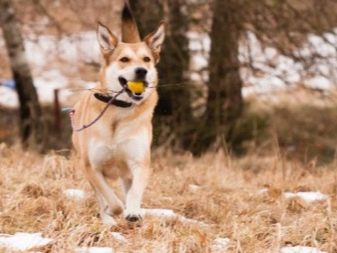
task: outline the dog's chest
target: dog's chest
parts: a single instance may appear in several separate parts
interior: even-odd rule
[[[141,162],[146,156],[150,149],[150,141],[151,143],[150,131],[147,126],[141,125],[134,121],[132,124],[124,123],[120,123],[116,126],[112,126],[113,129],[109,129],[108,126],[104,126],[100,131],[103,133],[111,133],[109,134],[103,134],[99,137],[95,137],[90,140],[88,144],[88,151],[90,163],[96,168],[109,166],[112,167],[122,165],[127,165],[131,161],[137,161]]]

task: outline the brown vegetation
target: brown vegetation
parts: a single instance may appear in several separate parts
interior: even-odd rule
[[[337,252],[336,219],[337,202],[336,198],[337,184],[336,163],[334,158],[335,128],[336,108],[334,100],[326,98],[324,106],[313,106],[316,96],[305,94],[302,99],[296,98],[297,108],[287,99],[289,106],[263,104],[260,98],[259,103],[250,101],[250,115],[242,126],[259,121],[265,122],[264,127],[256,128],[255,138],[245,142],[247,154],[243,157],[235,157],[229,154],[217,153],[209,153],[199,158],[194,158],[188,154],[177,155],[161,150],[154,151],[153,164],[154,173],[145,194],[144,208],[168,208],[183,216],[208,224],[206,227],[196,223],[183,222],[177,219],[148,217],[140,225],[132,226],[121,217],[117,219],[119,225],[111,228],[104,226],[97,215],[98,211],[93,192],[79,169],[70,157],[65,157],[61,153],[51,152],[44,156],[30,152],[26,152],[15,146],[10,147],[2,144],[0,150],[0,221],[2,233],[14,233],[19,231],[42,232],[44,236],[55,239],[53,244],[41,250],[45,252],[71,252],[78,246],[111,246],[118,252],[210,252],[214,238],[227,237],[231,240],[227,252],[278,252],[279,248],[287,244],[313,246],[329,252]],[[283,191],[320,191],[329,196],[328,200],[308,204],[300,199],[284,199]],[[83,202],[65,198],[63,191],[68,188],[78,188],[86,191],[89,195]],[[112,236],[111,231],[120,232],[127,238],[127,242],[121,242]],[[258,192],[265,187],[268,192]],[[283,94],[279,94],[280,102]]]
[[[255,153],[240,159],[219,153],[206,155],[198,159],[194,159],[189,155],[176,155],[161,152],[154,155],[153,164],[154,174],[145,195],[144,208],[169,208],[186,217],[201,221],[209,225],[204,227],[196,223],[185,223],[175,219],[153,218],[147,217],[140,226],[129,226],[121,216],[118,220],[118,226],[110,228],[103,225],[97,216],[98,208],[88,184],[72,160],[56,153],[50,153],[44,156],[22,151],[20,148],[1,145],[0,154],[0,172],[2,176],[0,183],[0,221],[2,233],[14,233],[18,231],[41,232],[46,236],[55,240],[53,244],[43,249],[43,252],[71,252],[78,246],[112,246],[118,252],[181,252],[209,252],[213,240],[218,237],[227,237],[231,240],[227,252],[278,252],[279,247],[287,244],[316,246],[329,252],[336,252],[337,248],[336,242],[337,238],[335,229],[337,204],[335,196],[337,187],[336,175],[334,163],[323,166],[316,166],[310,163],[291,162],[278,153],[276,146],[274,155],[260,156]],[[287,200],[282,197],[282,191],[303,191],[318,190],[330,196],[327,201],[308,204],[296,199]],[[79,188],[89,192],[89,197],[83,202],[65,198],[62,192],[68,188]],[[118,241],[111,235],[111,231],[121,232],[127,239],[125,243]],[[269,192],[259,193],[259,188],[269,188]],[[190,185],[199,185],[192,191]]]

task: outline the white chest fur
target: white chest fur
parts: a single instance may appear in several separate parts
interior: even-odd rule
[[[150,151],[151,141],[150,130],[145,127],[134,125],[122,125],[118,128],[117,128],[111,139],[107,139],[94,137],[89,141],[88,145],[88,149],[89,159],[92,166],[98,169],[100,167],[110,161],[116,160],[120,161],[123,160],[127,165],[130,161],[141,162]]]

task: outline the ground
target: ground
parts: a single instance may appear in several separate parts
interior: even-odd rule
[[[278,252],[286,245],[315,247],[325,252],[337,252],[337,201],[336,197],[337,187],[336,155],[337,131],[337,94],[318,94],[295,88],[284,94],[278,92],[276,96],[246,100],[246,110],[237,129],[239,138],[243,139],[243,147],[238,153],[210,152],[200,157],[194,157],[188,153],[180,153],[166,150],[159,146],[153,148],[152,164],[153,174],[145,193],[143,208],[163,208],[172,210],[179,216],[171,217],[160,217],[146,216],[142,223],[130,224],[121,217],[117,217],[118,225],[111,228],[102,224],[98,216],[98,208],[93,192],[69,149],[69,131],[62,131],[61,137],[53,132],[48,135],[53,146],[59,138],[59,151],[48,151],[44,154],[22,150],[17,143],[17,129],[7,127],[15,124],[14,111],[1,110],[0,131],[3,135],[0,140],[0,234],[14,234],[18,232],[41,232],[44,237],[53,239],[52,243],[37,250],[41,252],[73,252],[78,247],[102,246],[111,247],[117,252],[208,252],[212,253],[233,252],[253,253]],[[298,197],[287,198],[290,192],[305,192],[320,191],[326,198],[309,203]],[[64,192],[68,189],[82,189],[86,195],[82,200],[67,197]],[[215,247],[215,242],[223,241],[230,240],[226,246]],[[0,252],[11,252],[0,248]]]
[[[213,245],[216,238],[230,238],[226,252],[279,252],[280,247],[288,244],[318,247],[327,252],[337,252],[337,237],[336,233],[337,215],[336,193],[337,189],[337,176],[334,163],[320,166],[314,163],[295,162],[285,158],[275,146],[271,153],[265,156],[252,153],[239,158],[220,152],[207,154],[199,158],[195,158],[187,154],[176,155],[169,152],[154,151],[153,160],[153,174],[145,194],[143,204],[144,208],[168,208],[185,217],[200,222],[195,222],[172,218],[145,217],[142,223],[133,225],[126,222],[122,217],[118,217],[118,225],[111,228],[102,224],[98,216],[98,207],[91,190],[81,171],[76,165],[72,157],[53,152],[43,155],[23,151],[19,147],[2,144],[0,148],[0,215],[1,233],[13,234],[17,232],[42,232],[43,236],[54,239],[53,243],[39,250],[41,252],[72,252],[77,246],[111,246],[118,252],[216,252]],[[282,193],[290,191],[320,191],[328,196],[327,200],[317,201],[309,204],[298,198],[286,199]],[[88,195],[83,201],[65,197],[63,191],[69,188],[83,189]],[[125,237],[126,241],[116,239],[111,231],[119,232]]]

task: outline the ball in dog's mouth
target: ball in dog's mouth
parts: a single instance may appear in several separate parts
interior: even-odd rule
[[[127,84],[128,89],[132,91],[134,94],[139,95],[143,93],[145,89],[144,84],[144,82],[140,81],[128,81]]]
[[[144,92],[147,85],[146,81],[136,80],[129,81],[122,77],[119,77],[119,81],[120,83],[125,89],[129,95],[131,97],[136,100],[140,100],[143,98],[142,95]]]

